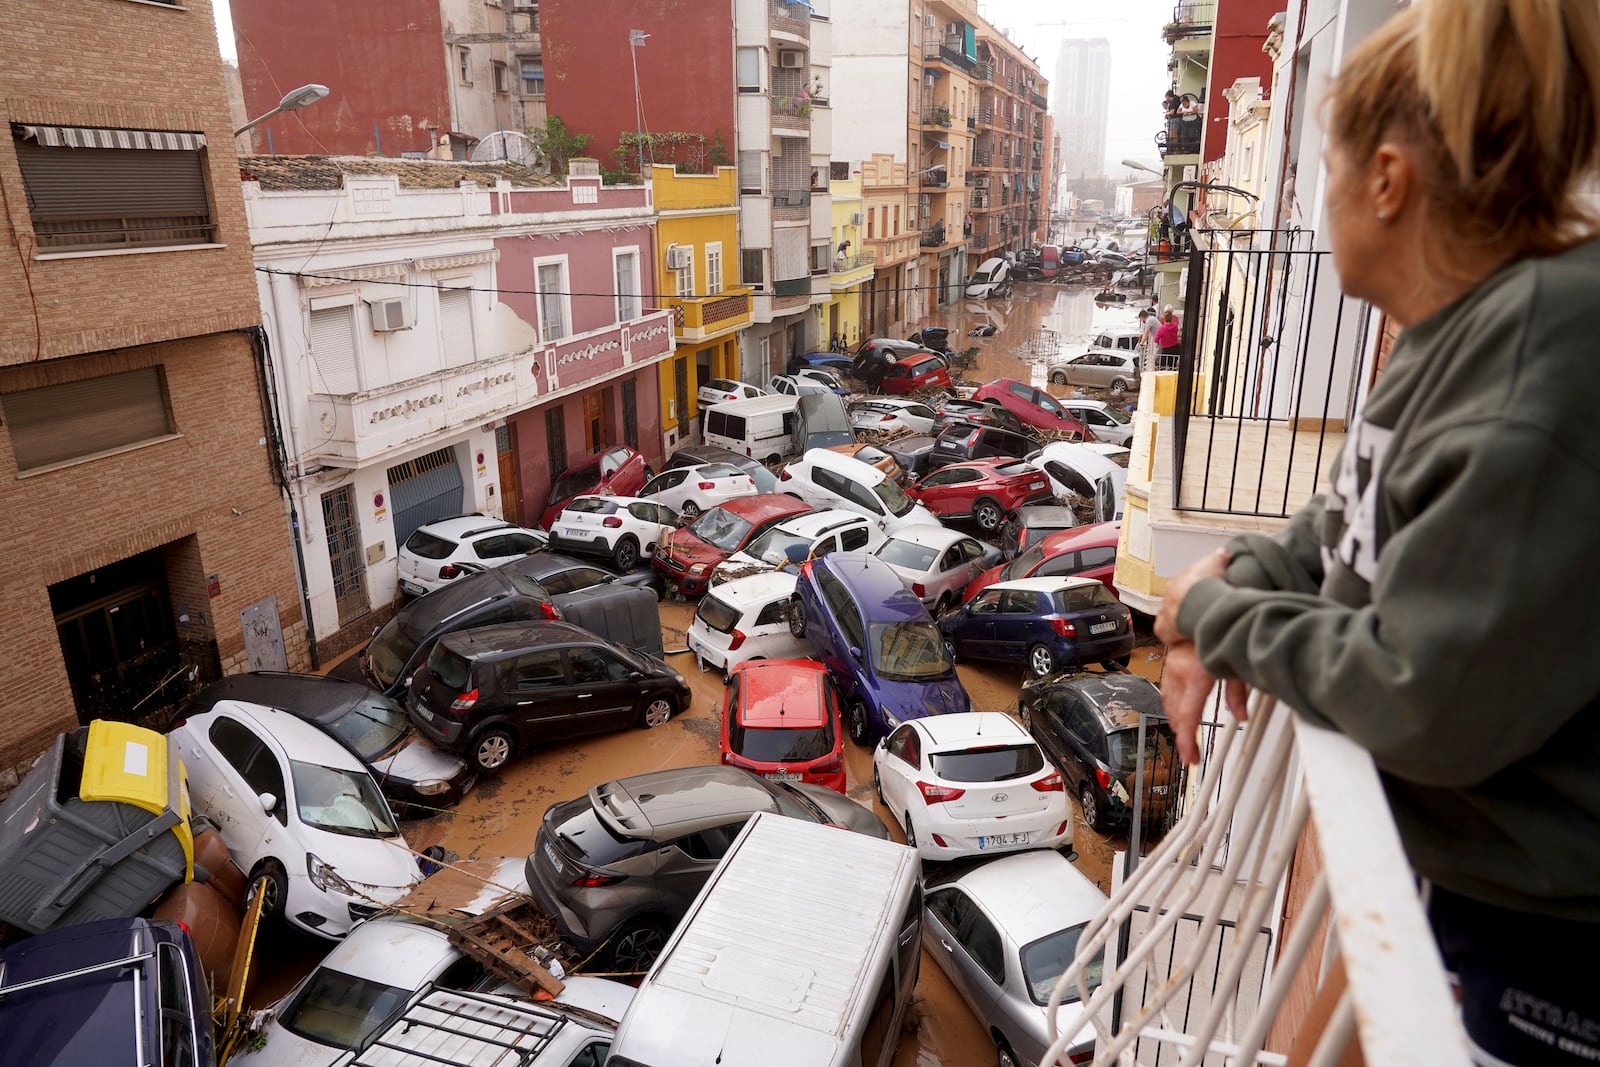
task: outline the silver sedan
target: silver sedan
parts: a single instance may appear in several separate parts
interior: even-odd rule
[[[1000,550],[971,536],[937,524],[919,524],[906,527],[892,534],[874,553],[890,566],[913,593],[935,615],[960,603],[963,592],[972,579],[1003,559]]]

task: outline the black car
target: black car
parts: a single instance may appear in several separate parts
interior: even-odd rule
[[[1000,546],[1004,560],[1009,562],[1026,550],[1050,535],[1078,525],[1076,516],[1072,508],[1050,504],[1040,504],[1021,507],[1002,525]]]
[[[541,744],[622,729],[635,723],[644,728],[658,727],[689,707],[690,691],[683,676],[659,660],[605,640],[577,626],[562,622],[498,624],[449,634],[437,641],[424,666],[415,673],[407,703],[413,722],[428,740],[464,755],[480,771],[498,771],[515,754]]]
[[[896,362],[914,354],[932,354],[943,358],[943,354],[924,347],[914,342],[895,338],[871,338],[862,342],[851,364],[850,375],[875,390],[879,387],[888,368]]]
[[[671,455],[663,466],[663,470],[714,463],[727,463],[738,467],[755,481],[757,494],[778,492],[776,476],[758,460],[746,455],[716,446],[700,445],[680,448]]]
[[[264,671],[227,676],[203,689],[184,706],[181,715],[208,712],[219,700],[238,700],[272,707],[312,723],[347,748],[368,767],[386,797],[395,805],[432,807],[459,802],[475,778],[464,762],[437,749],[420,737],[400,703],[361,684],[317,675]]]
[[[1085,673],[1060,681],[1023,686],[1019,700],[1021,720],[1078,797],[1085,822],[1098,832],[1130,823],[1139,757],[1138,731],[1141,714],[1145,717],[1142,823],[1145,828],[1163,827],[1175,813],[1180,785],[1174,738],[1156,686],[1139,675],[1118,672],[1106,674]]]
[[[953,424],[967,423],[995,427],[1025,436],[1031,436],[1029,429],[1015,414],[997,403],[962,399],[950,397],[938,405],[935,423],[933,430],[935,434]]]
[[[1011,458],[1020,459],[1036,449],[1029,438],[996,427],[964,423],[955,423],[936,435],[927,463],[930,472],[954,463],[993,458]]]

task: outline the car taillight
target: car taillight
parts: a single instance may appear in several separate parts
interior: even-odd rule
[[[1112,777],[1104,768],[1097,767],[1095,773],[1096,779],[1099,785],[1104,789],[1109,789],[1113,781]]]
[[[921,583],[914,583],[911,588],[912,593],[919,598],[925,597],[926,593],[925,586]]]
[[[916,784],[924,800],[928,805],[953,801],[964,795],[966,790],[919,781]]]
[[[1091,1048],[1085,1051],[1069,1054],[1068,1062],[1073,1065],[1090,1064],[1094,1061],[1096,1054],[1095,1050]]]
[[[729,646],[730,651],[739,649],[747,636],[740,630],[736,628],[731,633],[731,638]]]
[[[479,696],[479,690],[475,688],[470,691],[462,693],[452,701],[449,710],[453,712],[464,712],[469,710],[477,703]]]
[[[889,422],[894,421],[895,417],[893,414],[886,414],[881,417],[880,421],[885,422]]]
[[[1069,821],[1064,820],[1058,827],[1053,836],[1060,837],[1066,833],[1069,825]]]
[[[623,524],[621,518],[617,516],[608,516],[603,521],[603,526],[607,528],[620,528]]]
[[[702,481],[698,483],[698,488],[702,490],[710,490],[715,488],[715,483],[708,481]]]
[[[949,847],[947,841],[940,835],[935,832],[932,836],[934,844],[939,847]]]
[[[722,399],[728,401],[739,399],[736,394],[724,394]]]
[[[1052,628],[1057,635],[1065,637],[1076,637],[1076,632],[1075,626],[1070,620],[1059,617],[1050,619]]]
[[[780,481],[787,481],[791,480],[791,473],[786,469],[780,473],[779,478]]]
[[[1063,776],[1058,772],[1053,772],[1044,778],[1035,781],[1031,783],[1033,789],[1040,792],[1064,791],[1064,783]]]
[[[440,567],[438,574],[439,579],[453,579],[461,574],[461,570],[453,564],[445,564]]]
[[[823,762],[812,765],[811,770],[815,773],[823,774],[839,772],[843,767],[843,757],[842,752],[838,752]]]
[[[616,884],[624,880],[627,876],[616,872],[600,869],[583,869],[572,882],[572,886],[580,888],[597,888]]]
[[[562,616],[558,608],[552,602],[543,602],[540,606],[545,617],[549,620],[560,620]]]

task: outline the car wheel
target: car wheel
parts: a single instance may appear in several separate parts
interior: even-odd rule
[[[1108,671],[1119,671],[1128,669],[1131,663],[1131,655],[1123,655],[1125,656],[1115,657],[1101,661],[1101,666]]]
[[[951,636],[945,636],[944,642],[947,653],[952,663],[960,662],[960,659],[956,644]]]
[[[1054,655],[1048,647],[1042,644],[1035,644],[1028,652],[1028,665],[1030,673],[1036,678],[1044,678],[1053,673],[1056,665]]]
[[[252,874],[246,902],[248,904],[258,890],[263,893],[262,918],[277,918],[283,914],[287,896],[288,886],[286,873],[282,865],[273,859],[266,859],[260,863]]]
[[[691,500],[686,500],[680,509],[680,514],[685,520],[692,521],[699,517],[701,510],[698,504]]]
[[[470,751],[472,763],[478,770],[489,773],[498,772],[511,758],[515,749],[515,741],[510,731],[503,727],[492,727],[476,737],[471,746]]]
[[[644,468],[644,481],[647,482],[654,478],[657,472],[648,464]]]
[[[790,632],[793,637],[800,639],[806,637],[806,619],[804,606],[799,597],[795,596],[790,599],[786,614]]]
[[[1080,809],[1085,823],[1096,832],[1103,832],[1105,828],[1103,811],[1101,811],[1091,787],[1086,782],[1079,790]]]
[[[876,763],[874,763],[873,772],[873,786],[875,795],[879,804],[887,808],[887,802],[881,787],[881,782],[878,769]]]
[[[910,815],[908,810],[905,818],[904,827],[905,844],[909,847],[917,848],[917,840]]]
[[[954,606],[955,598],[953,593],[947,592],[938,598],[933,609],[933,614],[936,618],[946,613]]]
[[[611,965],[613,970],[622,974],[642,973],[649,970],[665,945],[667,933],[660,924],[653,921],[639,921],[627,925],[613,939],[611,949]]]
[[[1004,519],[1004,511],[997,502],[990,498],[985,497],[979,499],[973,506],[972,516],[975,522],[984,533],[991,534],[999,529]]]
[[[862,700],[856,699],[850,704],[847,716],[847,727],[851,740],[859,746],[865,747],[869,746],[871,741],[869,720],[866,706]]]
[[[1120,395],[1125,394],[1128,390],[1128,383],[1118,378],[1111,383],[1110,390],[1113,394]]]
[[[646,706],[641,715],[640,724],[642,728],[649,729],[664,725],[671,719],[674,713],[674,708],[671,701],[663,697],[654,700]]]
[[[997,1067],[1018,1067],[1019,1063],[1014,1052],[1004,1038],[996,1036],[995,1040],[996,1046],[996,1061]]]
[[[782,457],[776,454],[767,456],[762,462],[765,465],[770,467],[777,464],[781,461]]]
[[[1068,384],[1068,379],[1065,371],[1056,371],[1051,373],[1050,378],[1050,383],[1058,385],[1064,385]]]
[[[618,543],[613,552],[613,562],[618,572],[628,572],[639,562],[640,552],[637,541],[631,536],[626,536]]]

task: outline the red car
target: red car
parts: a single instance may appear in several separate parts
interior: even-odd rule
[[[906,490],[907,495],[920,502],[938,518],[971,518],[984,533],[991,533],[999,529],[1006,518],[1025,504],[1053,500],[1053,493],[1047,476],[1021,460],[977,460],[948,465],[925,477]]]
[[[721,761],[776,781],[807,782],[845,793],[844,734],[835,686],[823,665],[811,660],[751,661],[739,664],[729,675],[721,725]]]
[[[894,395],[907,395],[928,387],[951,387],[952,383],[947,365],[942,358],[934,353],[903,357],[885,369],[879,388],[882,393]]]
[[[570,467],[556,478],[550,490],[539,525],[548,531],[570,501],[581,495],[633,496],[653,475],[644,456],[633,448],[623,445],[609,448]]]
[[[668,532],[659,539],[652,566],[675,585],[685,597],[699,596],[706,591],[710,572],[772,526],[786,518],[809,512],[813,508],[796,498],[785,494],[758,494],[729,501],[707,511],[690,526]]]
[[[1092,441],[1096,439],[1090,430],[1070,413],[1066,411],[1056,399],[1044,391],[1014,379],[999,378],[979,388],[970,399],[1000,404],[1015,415],[1023,424],[1037,429],[1081,434],[1084,441]]]
[[[969,601],[981,591],[996,582],[1028,577],[1079,576],[1094,578],[1114,592],[1113,577],[1120,531],[1120,521],[1093,524],[1061,531],[1037,543],[1006,564],[992,568],[973,579],[963,594],[963,602]]]

